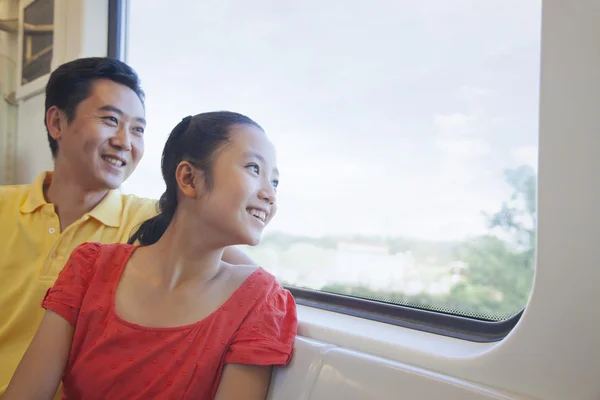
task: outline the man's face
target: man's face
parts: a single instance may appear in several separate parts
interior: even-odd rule
[[[116,189],[128,178],[135,169],[143,155],[144,149],[145,111],[143,104],[135,92],[126,86],[106,79],[99,79],[92,83],[89,96],[77,106],[72,121],[68,122],[65,115],[57,109],[51,114],[50,109],[47,114],[49,131],[58,143],[58,153],[56,159],[57,168],[69,168],[79,183],[89,190]],[[61,115],[56,120],[51,115]]]

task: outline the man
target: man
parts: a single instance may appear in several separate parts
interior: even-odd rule
[[[0,397],[5,390],[18,364],[35,333],[44,313],[40,304],[46,292],[51,286],[74,248],[85,242],[126,242],[136,226],[156,214],[156,201],[120,194],[117,189],[130,176],[143,156],[145,121],[144,95],[137,74],[128,66],[120,61],[104,58],[86,58],[63,64],[51,74],[46,88],[45,123],[54,162],[54,171],[41,173],[33,184],[0,187],[0,312]],[[247,264],[253,262],[238,249],[230,248],[223,256],[224,260],[233,264]]]

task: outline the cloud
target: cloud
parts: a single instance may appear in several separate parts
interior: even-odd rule
[[[471,86],[465,85],[460,88],[459,98],[467,101],[468,102],[474,102],[494,96],[497,93],[493,90],[488,88],[475,86]]]
[[[455,158],[472,158],[487,155],[490,151],[490,145],[484,140],[474,136],[476,131],[477,117],[467,115],[463,113],[452,113],[450,114],[436,114],[433,118],[433,124],[437,131],[435,142],[436,147],[446,155]]]
[[[457,137],[469,135],[471,132],[471,126],[474,121],[474,117],[461,113],[453,113],[449,114],[436,114],[433,118],[433,122],[440,135]]]
[[[456,157],[472,158],[482,156],[487,154],[490,152],[490,148],[489,144],[482,140],[476,139],[438,139],[436,142],[436,146],[444,153],[451,156]]]
[[[520,146],[520,147],[511,148],[510,152],[515,162],[519,165],[523,165],[523,164],[531,166],[536,172],[538,168],[538,146]]]

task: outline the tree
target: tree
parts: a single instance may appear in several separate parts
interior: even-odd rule
[[[453,288],[451,298],[461,303],[456,305],[489,319],[504,319],[519,312],[526,304],[532,287],[535,259],[537,214],[536,203],[536,174],[528,165],[505,171],[506,180],[513,190],[510,200],[504,202],[499,212],[487,217],[491,231],[499,231],[499,235],[491,234],[476,238],[459,247],[457,256],[468,265],[466,280]]]

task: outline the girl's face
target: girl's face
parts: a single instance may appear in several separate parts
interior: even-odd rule
[[[262,130],[252,125],[235,125],[230,128],[230,142],[218,151],[212,165],[212,187],[198,196],[198,211],[202,224],[199,229],[209,229],[219,243],[257,245],[260,241],[263,229],[270,222],[277,210],[276,194],[279,177],[276,159],[275,149]]]

